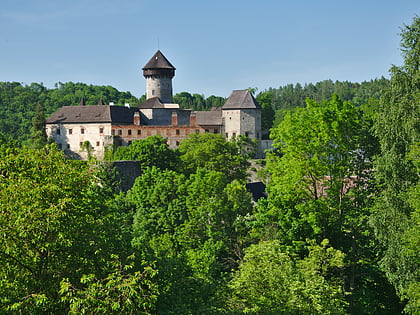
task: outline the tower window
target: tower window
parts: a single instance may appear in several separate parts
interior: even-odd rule
[[[102,127],[99,128],[99,133],[102,134],[104,133],[104,128]]]
[[[71,136],[72,132],[72,129],[68,129],[68,132]]]
[[[56,129],[56,134],[59,135],[61,134],[61,131],[59,127]]]
[[[155,95],[155,90],[152,90],[152,95]]]
[[[85,133],[85,129],[83,128],[80,129],[81,134],[84,134]]]
[[[96,146],[100,146],[100,142],[98,140],[96,143]]]

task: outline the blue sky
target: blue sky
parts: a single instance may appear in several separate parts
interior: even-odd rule
[[[41,83],[50,88],[57,82],[80,82],[97,85],[111,85],[121,91],[129,91],[137,97],[145,93],[145,81],[140,70],[159,48],[177,69],[173,83],[174,93],[186,92],[227,97],[232,90],[257,87],[260,91],[293,83],[313,83],[327,79],[345,81],[360,82],[388,75],[391,64],[401,65],[402,61],[399,48],[401,26],[410,24],[416,14],[420,15],[420,0],[355,0],[351,1],[329,0],[261,0],[257,1],[215,0],[210,1],[164,0],[1,0],[0,17],[0,81],[15,81],[27,84],[34,82]]]

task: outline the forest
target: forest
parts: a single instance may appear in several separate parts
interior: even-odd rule
[[[129,191],[120,190],[118,175],[110,164],[91,159],[87,161],[70,160],[45,138],[45,118],[61,106],[78,105],[82,97],[92,106],[99,101],[136,104],[143,100],[110,87],[93,86],[81,83],[59,83],[53,90],[35,83],[29,85],[13,82],[0,82],[0,314],[385,314],[420,314],[419,249],[420,241],[420,194],[419,179],[420,157],[420,17],[415,17],[412,23],[401,28],[401,50],[403,64],[389,68],[390,77],[360,83],[324,81],[314,84],[293,84],[261,91],[251,88],[262,108],[263,125],[276,147],[262,160],[255,161],[260,167],[258,178],[266,184],[267,197],[254,201],[246,188],[250,167],[250,157],[243,148],[247,139],[227,140],[220,134],[192,134],[175,149],[169,149],[166,140],[159,136],[153,136],[116,150],[110,160],[138,160],[143,171]],[[184,108],[203,110],[222,105],[225,98],[181,92],[173,99]]]

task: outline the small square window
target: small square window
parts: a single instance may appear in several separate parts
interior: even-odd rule
[[[104,133],[104,128],[102,127],[99,128],[99,133],[102,134]]]
[[[68,132],[71,136],[72,132],[72,129],[68,129]]]
[[[141,130],[139,130],[141,129],[137,130],[137,134],[140,135],[141,135]]]
[[[96,144],[96,146],[100,146],[100,141],[97,141]]]

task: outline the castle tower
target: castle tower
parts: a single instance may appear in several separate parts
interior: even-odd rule
[[[261,140],[261,107],[252,95],[248,90],[234,90],[231,94],[222,108],[222,114],[223,124],[225,136],[227,138],[233,138],[239,135],[245,136],[251,139]]]
[[[146,98],[149,99],[155,97],[159,97],[162,103],[172,103],[172,98],[173,94],[172,87],[172,78],[174,77],[176,68],[171,64],[161,52],[159,49],[143,68],[143,75],[146,79]]]

